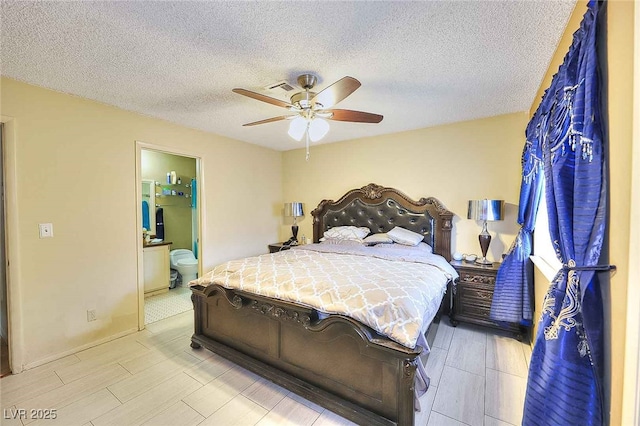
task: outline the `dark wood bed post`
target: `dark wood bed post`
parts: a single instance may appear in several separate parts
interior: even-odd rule
[[[203,310],[201,307],[202,302],[202,298],[198,296],[195,292],[192,292],[191,299],[193,304],[194,310],[194,335],[202,335],[202,325],[203,321],[202,320]],[[192,348],[197,349],[201,347],[201,345],[193,340],[189,343]]]
[[[452,257],[451,252],[451,241],[452,223],[453,213],[445,208],[437,199],[431,197],[426,199],[422,198],[419,202],[424,202],[432,205],[436,208],[441,225],[437,227],[438,232],[436,244],[437,250],[434,247],[434,252],[444,257],[447,261],[451,261]]]

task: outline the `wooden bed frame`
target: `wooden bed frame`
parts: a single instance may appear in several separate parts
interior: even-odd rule
[[[379,334],[367,326],[345,316],[332,315],[320,321],[316,310],[296,304],[224,288],[218,285],[198,286],[192,287],[196,329],[190,346],[197,348],[202,346],[267,379],[358,424],[369,425],[413,425],[415,376],[420,349],[409,349]],[[344,225],[367,226],[374,232],[385,232],[397,225],[421,233],[436,252],[450,261],[450,245],[453,214],[434,198],[423,198],[416,202],[397,190],[370,184],[359,189],[351,190],[337,201],[323,200],[313,212],[315,243],[327,228]],[[448,310],[449,298],[445,296],[441,310]],[[432,338],[436,335],[431,329],[428,334]]]

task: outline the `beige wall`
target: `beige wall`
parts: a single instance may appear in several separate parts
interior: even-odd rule
[[[14,233],[13,255],[20,268],[12,279],[21,312],[11,312],[14,322],[22,324],[15,339],[22,343],[22,358],[15,367],[33,365],[79,348],[137,328],[137,252],[140,235],[136,226],[137,205],[135,167],[135,140],[181,150],[202,158],[204,204],[202,258],[205,271],[223,260],[265,252],[267,244],[276,240],[281,218],[275,210],[282,202],[280,152],[193,130],[80,98],[51,91],[3,78],[1,82],[1,114],[14,119],[16,172],[16,203],[18,230]],[[39,239],[37,223],[53,222],[54,239]],[[97,320],[88,324],[86,320],[86,309],[97,309]]]
[[[625,374],[624,366],[625,358],[625,326],[627,319],[626,298],[629,285],[636,285],[640,280],[636,268],[632,273],[629,267],[629,253],[631,245],[638,242],[638,235],[631,236],[630,199],[637,203],[640,194],[631,192],[632,178],[632,149],[633,99],[630,95],[633,87],[633,57],[634,3],[629,1],[610,1],[607,5],[607,33],[609,148],[610,190],[609,250],[610,262],[617,266],[617,271],[611,278],[609,303],[605,307],[605,327],[610,343],[607,348],[607,355],[611,363],[607,367],[607,380],[610,391],[610,425],[623,425],[622,418],[623,381],[627,380],[636,381],[637,377]],[[549,85],[552,77],[556,72],[570,46],[573,32],[577,29],[586,9],[586,2],[580,1],[577,6],[533,104],[530,112],[534,113],[543,92]],[[536,312],[534,318],[539,318],[542,299],[549,283],[540,273],[536,273]]]
[[[196,159],[143,149],[141,153],[141,171],[142,179],[153,180],[161,184],[160,186],[156,186],[156,194],[162,194],[162,187],[190,194],[192,189],[184,185],[191,185],[191,179],[196,177]],[[164,241],[172,241],[171,249],[184,249],[193,250],[192,237],[192,219],[191,198],[176,196],[160,196],[156,198],[156,204],[163,208],[164,233]],[[182,185],[166,185],[166,173],[173,170],[182,180]],[[155,217],[156,207],[150,206],[152,221]]]
[[[605,329],[610,331],[611,387],[611,425],[622,424],[621,415],[623,380],[637,380],[624,373],[626,308],[627,288],[631,285],[637,286],[640,281],[640,276],[630,274],[629,261],[631,219],[629,207],[633,196],[637,201],[639,193],[631,194],[632,176],[632,143],[633,103],[630,95],[633,84],[633,54],[634,2],[622,1],[613,1],[608,3],[608,31],[607,35],[609,104],[610,202],[609,254],[611,263],[617,265],[618,270],[611,278],[611,296],[608,308],[610,313],[609,322],[605,316]]]
[[[628,264],[628,278],[627,283],[638,283],[640,276],[640,223],[640,120],[636,119],[640,116],[640,7],[634,7],[634,37],[633,102],[633,128],[632,163],[630,210],[630,222]],[[628,285],[626,294],[627,312],[625,347],[623,395],[622,408],[622,424],[640,424],[640,309],[640,285]]]
[[[312,220],[310,213],[323,198],[337,199],[348,190],[373,183],[400,189],[415,200],[429,195],[438,198],[447,208],[455,213],[452,250],[464,253],[480,253],[478,238],[481,224],[466,218],[468,200],[487,198],[503,199],[508,203],[506,221],[489,223],[489,231],[493,237],[487,258],[496,259],[509,248],[519,228],[516,223],[520,181],[520,161],[527,118],[526,112],[506,115],[339,143],[311,146],[311,158],[306,163],[304,148],[285,152],[283,158],[283,192],[285,201],[303,201],[306,206],[305,219],[299,222],[301,234],[312,237]],[[283,225],[279,239],[284,240],[291,234],[290,227]]]

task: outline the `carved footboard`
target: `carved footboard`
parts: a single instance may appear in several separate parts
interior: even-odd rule
[[[418,353],[377,334],[369,328],[349,318],[335,315],[320,321],[315,310],[291,303],[270,299],[215,285],[192,287],[195,318],[195,333],[192,338],[192,347],[203,346],[245,368],[272,381],[297,394],[359,424],[374,425],[414,425],[414,386]]]

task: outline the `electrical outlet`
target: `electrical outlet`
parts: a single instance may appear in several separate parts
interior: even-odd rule
[[[39,238],[52,238],[53,236],[53,227],[52,223],[42,223],[40,224],[39,225]]]
[[[87,310],[87,320],[88,322],[95,321],[96,319],[96,311],[92,309],[91,310]]]

